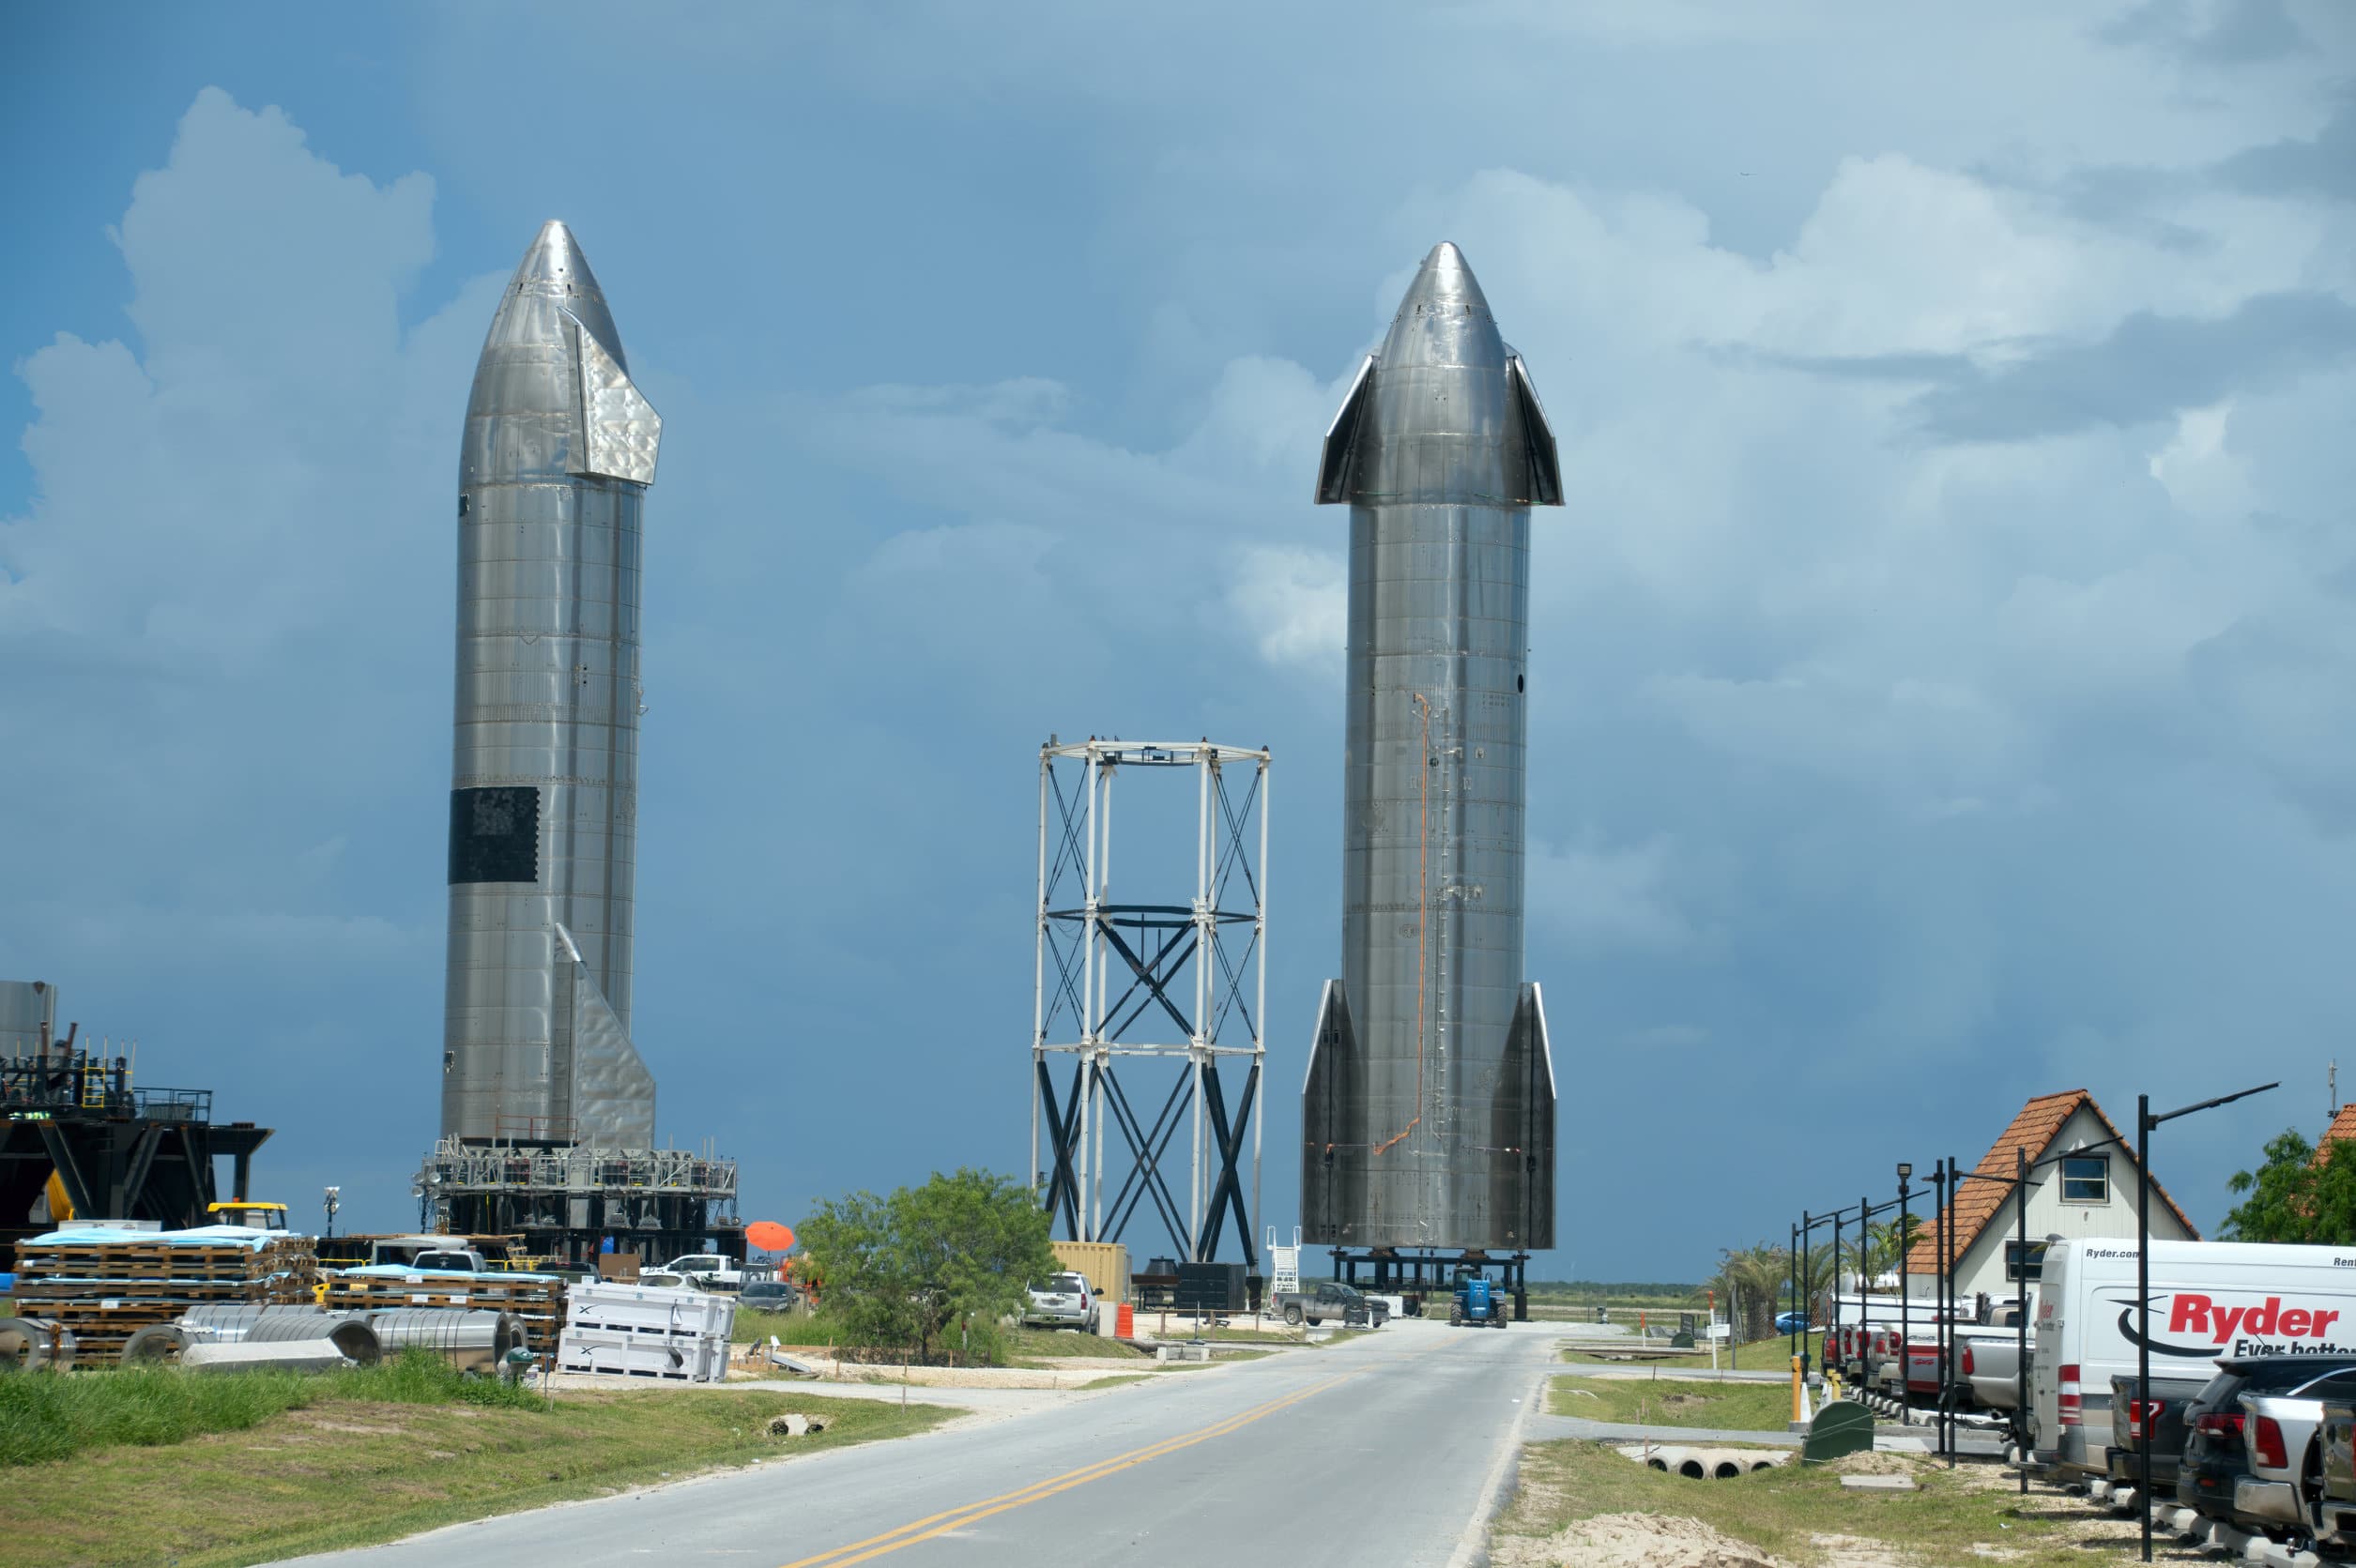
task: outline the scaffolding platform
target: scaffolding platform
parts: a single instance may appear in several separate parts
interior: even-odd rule
[[[589,1266],[601,1251],[635,1252],[658,1260],[711,1250],[740,1260],[744,1255],[744,1226],[737,1212],[738,1169],[735,1160],[688,1149],[630,1149],[474,1142],[452,1136],[442,1138],[423,1162],[413,1187],[424,1230],[520,1237],[524,1253],[560,1263]]]

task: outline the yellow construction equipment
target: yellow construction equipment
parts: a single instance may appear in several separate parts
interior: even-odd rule
[[[220,1201],[209,1204],[207,1209],[212,1223],[274,1232],[285,1232],[288,1228],[286,1219],[287,1206],[280,1202]]]

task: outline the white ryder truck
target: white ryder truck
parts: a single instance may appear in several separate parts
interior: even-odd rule
[[[2150,1355],[2153,1379],[2208,1377],[2219,1358],[2302,1354],[2356,1354],[2356,1248],[2277,1244],[2155,1241],[2150,1244]],[[2137,1253],[2134,1244],[2110,1239],[2055,1241],[2045,1252],[2035,1325],[2031,1375],[2032,1437],[2037,1462],[2076,1474],[2104,1475],[2112,1437],[2110,1378],[2136,1373],[2140,1315],[2136,1305]]]

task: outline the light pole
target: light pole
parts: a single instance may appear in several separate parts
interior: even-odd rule
[[[2148,1410],[2151,1403],[2149,1373],[2150,1294],[2149,1276],[2150,1175],[2149,1158],[2149,1134],[2161,1124],[2205,1109],[2213,1108],[2280,1087],[2278,1081],[2208,1100],[2156,1115],[2150,1112],[2148,1093],[2138,1097],[2136,1162],[2138,1180],[2138,1358],[2137,1398]],[[2141,1560],[2152,1561],[2150,1484],[2150,1443],[2156,1421],[2147,1419],[2139,1423],[2137,1507],[2140,1517]]]
[[[1840,1212],[1810,1216],[1803,1210],[1802,1222],[1797,1230],[1795,1250],[1798,1297],[1793,1304],[1798,1319],[1796,1332],[1797,1355],[1806,1356],[1806,1335],[1813,1326],[1813,1256],[1804,1256],[1813,1230],[1828,1223],[1835,1225],[1836,1249],[1834,1256],[1835,1301],[1837,1312],[1838,1230]]]
[[[2020,1495],[2026,1497],[2028,1489],[2027,1391],[2028,1370],[2027,1330],[2028,1315],[2027,1201],[2028,1163],[2025,1145],[2016,1145],[2014,1190],[2016,1216],[2015,1314],[2016,1321],[2016,1403],[2014,1412]]]
[[[1787,1263],[1789,1275],[1788,1289],[1793,1304],[1797,1306],[1798,1270],[1798,1254],[1801,1233],[1799,1225],[1795,1225],[1789,1228],[1791,1239],[1787,1252]],[[1791,1332],[1790,1354],[1795,1357],[1798,1355],[1797,1329]]]
[[[1898,1388],[1902,1416],[1907,1406],[1907,1354],[1910,1338],[1909,1276],[1910,1220],[1909,1215],[1911,1164],[1903,1162],[1895,1165],[1900,1186],[1900,1219],[1897,1244],[1899,1254],[1901,1333],[1897,1358],[1899,1366]]]

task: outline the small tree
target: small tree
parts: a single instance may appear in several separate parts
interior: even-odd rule
[[[2220,1233],[2225,1240],[2344,1245],[2356,1243],[2356,1149],[2338,1141],[2318,1151],[2295,1130],[2287,1129],[2263,1146],[2264,1161],[2256,1171],[2237,1172],[2228,1181],[2229,1190],[2244,1198],[2226,1217]]]
[[[963,1168],[882,1197],[862,1191],[818,1204],[798,1232],[821,1283],[821,1299],[849,1342],[874,1346],[907,1345],[927,1360],[951,1328],[968,1319],[987,1350],[997,1347],[999,1317],[1021,1309],[1026,1285],[1057,1268],[1048,1241],[1048,1217],[1017,1181],[983,1171]]]

